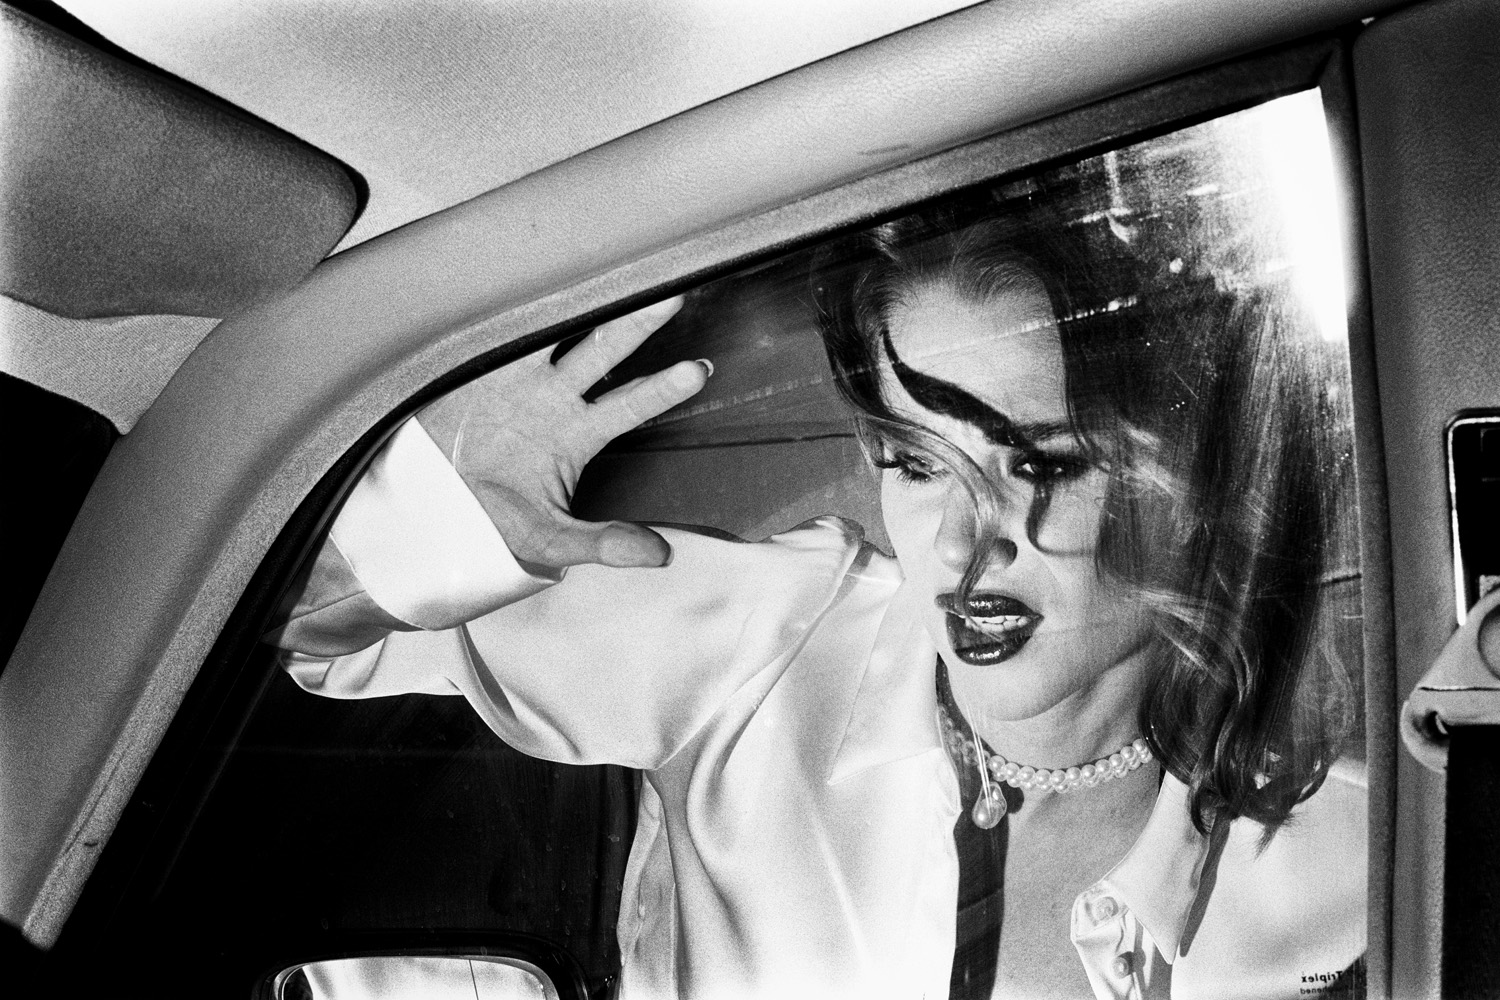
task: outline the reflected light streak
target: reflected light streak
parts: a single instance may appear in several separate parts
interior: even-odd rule
[[[1315,89],[1272,101],[1259,109],[1259,135],[1257,144],[1278,211],[1289,264],[1294,268],[1293,288],[1314,318],[1321,338],[1332,343],[1347,339],[1347,296],[1344,278],[1344,247],[1331,150],[1319,91]]]

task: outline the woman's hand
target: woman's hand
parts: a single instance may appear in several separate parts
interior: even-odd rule
[[[569,512],[571,496],[584,466],[607,442],[694,395],[705,385],[710,369],[705,363],[685,361],[612,390],[589,404],[581,396],[681,308],[681,298],[674,298],[600,326],[553,365],[548,347],[471,382],[421,411],[418,420],[448,457],[496,525],[510,550],[520,561],[555,569],[586,562],[623,567],[664,565],[671,556],[666,540],[643,526],[621,522],[593,523],[574,519]]]

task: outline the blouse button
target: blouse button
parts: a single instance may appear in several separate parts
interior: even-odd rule
[[[1132,968],[1131,955],[1122,954],[1115,957],[1111,965],[1111,970],[1114,976],[1118,978],[1123,978],[1131,974]]]
[[[1093,916],[1096,922],[1102,922],[1115,916],[1118,911],[1118,906],[1114,898],[1106,895],[1099,898],[1093,903],[1092,910]]]

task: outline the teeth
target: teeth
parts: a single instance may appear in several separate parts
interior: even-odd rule
[[[1034,620],[1034,616],[1022,615],[1004,615],[1006,616],[980,617],[976,616],[972,620],[975,624],[983,628],[1005,631],[1017,629],[1026,626]]]

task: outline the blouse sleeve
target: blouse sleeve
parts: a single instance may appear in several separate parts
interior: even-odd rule
[[[286,624],[268,637],[285,650],[284,666],[301,687],[329,697],[360,698],[403,693],[461,694],[504,740],[532,755],[570,763],[610,762],[651,769],[671,758],[735,692],[765,671],[782,670],[836,595],[860,547],[859,528],[836,518],[822,518],[760,543],[729,541],[676,529],[661,529],[674,551],[668,567],[632,570],[582,565],[553,580],[517,563],[461,479],[423,432],[403,429],[377,460],[344,507]]]
[[[286,649],[322,656],[348,653],[374,645],[392,631],[447,629],[542,589],[561,578],[562,573],[521,563],[512,555],[484,510],[416,419],[407,421],[376,457],[349,495],[282,625],[266,637]]]

